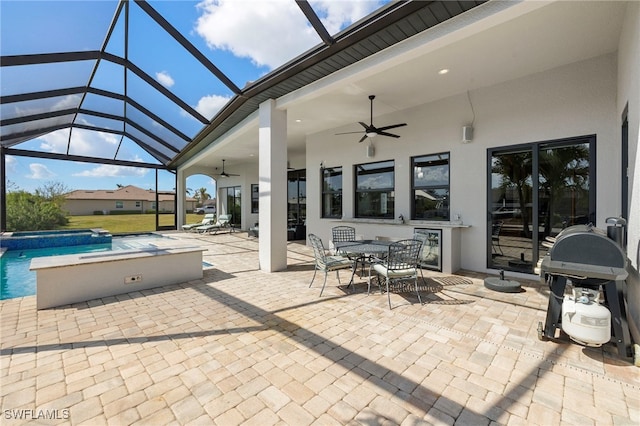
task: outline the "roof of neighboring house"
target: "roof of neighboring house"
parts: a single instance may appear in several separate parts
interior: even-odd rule
[[[118,200],[122,201],[126,200],[141,201],[156,201],[156,196],[154,190],[146,190],[132,185],[128,185],[114,190],[75,190],[69,193],[64,197],[68,200]],[[173,191],[158,191],[158,197],[159,201],[170,201],[174,200],[175,194]],[[187,198],[186,201],[196,201],[192,198]]]

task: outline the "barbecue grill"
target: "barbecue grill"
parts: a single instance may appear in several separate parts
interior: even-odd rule
[[[577,225],[566,228],[555,237],[547,239],[546,245],[551,248],[540,262],[541,279],[548,283],[550,291],[545,327],[539,324],[539,338],[555,339],[556,329],[560,327],[574,340],[590,346],[598,346],[608,341],[612,329],[620,358],[631,358],[631,341],[627,322],[623,290],[628,274],[626,270],[628,260],[621,246],[621,242],[608,237],[619,233],[607,232],[589,225]],[[610,311],[610,324],[602,323],[602,305]],[[574,286],[573,297],[565,295],[565,289],[568,282]],[[604,304],[600,305],[597,295],[602,291],[604,296]],[[608,219],[606,223],[614,223],[617,228],[624,219],[613,221]],[[603,340],[602,335],[603,327],[607,337]],[[565,311],[570,310],[569,314],[563,311],[563,303]]]

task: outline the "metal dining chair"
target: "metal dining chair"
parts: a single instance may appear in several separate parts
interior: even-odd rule
[[[422,242],[422,247],[419,254],[418,259],[417,266],[420,270],[421,277],[424,284],[425,281],[421,264],[421,262],[425,257],[425,252],[424,254],[425,249],[429,247],[429,237],[427,233],[421,232],[415,232],[412,239],[418,240]]]
[[[379,277],[384,277],[389,306],[391,310],[390,289],[390,285],[400,282],[413,280],[417,296],[420,304],[422,303],[418,288],[418,284],[417,280],[418,274],[418,260],[422,247],[422,241],[414,239],[408,239],[399,241],[390,245],[387,257],[378,263],[373,263],[370,268],[370,273],[372,269]],[[371,281],[369,278],[368,289],[369,294]],[[380,278],[378,278],[378,282],[380,285]]]
[[[309,287],[310,288],[314,280],[318,270],[323,271],[325,275],[320,295],[321,297],[325,287],[327,278],[328,272],[332,271],[336,271],[338,282],[340,285],[339,270],[352,268],[353,264],[352,260],[346,257],[334,255],[332,256],[327,254],[321,239],[314,234],[309,234],[308,238],[314,251],[314,256],[315,260],[314,265],[314,273],[311,281]]]
[[[341,226],[336,226],[332,228],[332,241],[335,248],[335,243],[343,242],[356,241],[356,232],[355,228],[350,226],[340,225]],[[339,254],[337,247],[335,250],[336,254]]]
[[[338,255],[345,255],[351,259],[357,266],[359,262],[362,266],[363,273],[366,260],[364,256],[359,256],[349,255],[341,251],[337,248],[336,243],[345,242],[355,241],[357,237],[356,236],[356,229],[353,227],[344,225],[340,225],[332,228],[332,241],[334,248],[334,253]]]

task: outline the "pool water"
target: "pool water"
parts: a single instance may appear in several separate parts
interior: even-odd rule
[[[17,250],[7,250],[0,258],[0,300],[36,295],[36,272],[29,270],[31,259],[39,257],[98,252],[117,250],[138,249],[154,247],[153,241],[159,238],[169,238],[159,235],[153,234],[149,235],[139,235],[120,237],[113,237],[112,243],[71,246]]]

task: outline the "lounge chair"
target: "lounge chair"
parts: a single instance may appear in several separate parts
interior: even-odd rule
[[[212,213],[208,214],[205,214],[205,215],[201,222],[189,224],[182,225],[182,230],[185,231],[193,231],[196,227],[201,226],[210,225],[214,223],[216,219],[216,215]]]
[[[199,226],[194,229],[200,233],[211,233],[215,235],[217,232],[223,229],[228,229],[232,230],[231,223],[230,225],[231,215],[229,214],[224,214],[219,216],[217,221],[212,224]]]

